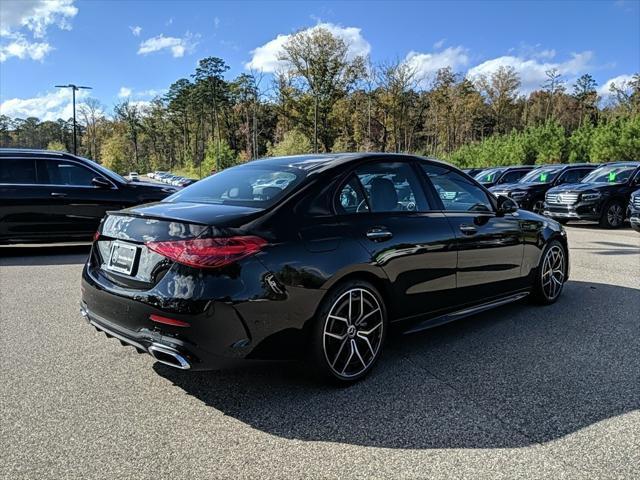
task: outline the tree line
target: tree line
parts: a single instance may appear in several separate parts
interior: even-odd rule
[[[526,95],[520,94],[521,81],[515,69],[503,66],[489,75],[471,79],[448,68],[439,69],[432,79],[421,78],[416,69],[403,60],[373,64],[368,58],[351,56],[348,43],[323,28],[299,31],[288,39],[279,56],[281,67],[270,79],[257,72],[244,73],[230,80],[225,76],[230,67],[220,57],[202,58],[189,78],[177,79],[164,94],[144,104],[126,99],[115,105],[110,116],[98,100],[89,98],[79,105],[79,154],[94,159],[121,173],[131,171],[169,170],[197,177],[259,157],[302,153],[353,151],[410,152],[443,158],[462,167],[569,162],[593,162],[640,159],[640,74],[635,74],[630,82],[612,86],[605,106],[598,95],[598,85],[590,74],[582,75],[570,86],[556,69],[549,70],[540,88]],[[0,146],[70,150],[73,141],[71,120],[41,121],[36,118],[14,119],[1,115],[0,120]]]

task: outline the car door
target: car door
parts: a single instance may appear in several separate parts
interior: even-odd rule
[[[96,171],[76,161],[65,159],[38,159],[38,181],[47,189],[50,200],[47,223],[52,232],[77,237],[84,237],[95,232],[101,220],[107,211],[121,209],[124,205],[121,193],[114,183]],[[102,185],[96,185],[95,178],[101,179]]]
[[[5,157],[0,159],[0,242],[12,240],[29,240],[48,235],[48,226],[43,219],[46,215],[50,205],[50,199],[47,192],[37,184],[36,162],[34,158]]]
[[[447,166],[427,163],[421,163],[422,168],[429,182],[438,194],[440,205],[456,236],[458,253],[457,272],[456,276],[459,299],[477,303],[521,288],[524,282],[521,272],[524,248],[523,237],[517,212],[510,214],[497,214],[494,199],[481,186]]]
[[[382,162],[373,161],[358,167],[339,190],[338,206],[348,218],[353,234],[370,253],[372,261],[382,268],[391,282],[392,309],[398,319],[443,309],[455,296],[455,272],[457,260],[455,235],[443,213],[433,208],[426,197],[423,186],[412,161]]]

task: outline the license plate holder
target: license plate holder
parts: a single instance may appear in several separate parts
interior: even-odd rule
[[[112,245],[108,260],[106,265],[107,269],[120,273],[128,275],[131,275],[134,268],[138,251],[138,246],[115,241]]]

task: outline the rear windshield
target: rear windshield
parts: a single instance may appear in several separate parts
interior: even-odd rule
[[[496,180],[505,169],[487,169],[489,170],[484,170],[475,176],[476,180],[481,183],[491,183],[496,181]]]
[[[612,165],[600,167],[592,172],[582,179],[581,183],[612,183],[619,184],[627,182],[638,165],[626,165]]]
[[[562,167],[544,167],[533,170],[523,177],[520,181],[520,183],[549,183],[555,180]]]
[[[165,201],[174,202],[206,203],[213,204],[225,204],[258,208],[266,208],[274,204],[288,192],[301,182],[304,177],[303,172],[298,169],[283,167],[246,164],[241,166],[230,168],[197,182],[166,198]]]

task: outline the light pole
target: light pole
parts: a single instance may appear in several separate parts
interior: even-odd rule
[[[82,89],[90,89],[93,87],[83,86],[78,86],[74,84],[69,84],[67,85],[56,85],[55,88],[69,88],[72,90],[73,106],[73,154],[75,155],[77,152],[76,123],[76,91]]]

